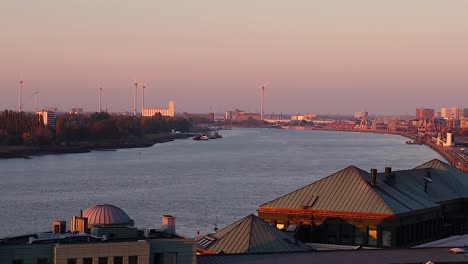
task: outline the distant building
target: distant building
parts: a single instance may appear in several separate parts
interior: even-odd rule
[[[460,118],[460,128],[464,129],[468,129],[468,117],[464,117]]]
[[[240,121],[248,121],[249,119],[258,120],[260,121],[261,119],[261,114],[257,113],[248,113],[238,109],[237,109],[233,111],[227,111],[225,114],[225,120]]]
[[[291,121],[300,121],[304,120],[307,121],[313,121],[311,120],[315,118],[319,115],[315,114],[311,114],[307,113],[303,115],[291,115]]]
[[[79,107],[73,107],[69,113],[72,114],[83,114],[83,108]]]
[[[393,171],[387,167],[385,173],[378,173],[374,169],[369,173],[353,166],[348,167],[329,176],[260,206],[257,210],[260,218],[279,229],[284,229],[292,225],[298,225],[297,238],[304,242],[309,242],[377,247],[408,247],[454,235],[468,233],[468,212],[464,209],[468,207],[468,173],[461,171],[450,165],[438,160],[433,160],[411,170]]]
[[[190,119],[197,123],[212,123],[215,121],[215,117],[214,113],[200,114],[202,113],[190,113],[184,112],[183,115],[185,119]]]
[[[368,117],[368,112],[355,112],[354,114],[354,118],[359,120],[364,119]]]
[[[430,109],[418,108],[416,110],[416,119],[420,120],[421,119],[425,119],[423,120],[429,119],[429,120],[434,118],[435,114],[435,110],[434,109]]]
[[[158,113],[159,113],[163,116],[165,116],[174,117],[175,113],[175,102],[173,101],[169,101],[168,106],[168,108],[143,108],[142,115],[142,116],[147,117],[151,117]]]
[[[56,112],[54,110],[44,109],[41,111],[36,113],[36,114],[41,116],[43,120],[43,124],[46,126],[55,127]]]
[[[441,108],[441,117],[445,119],[459,119],[462,117],[468,116],[468,109],[466,108]]]
[[[175,234],[175,219],[171,216],[163,216],[162,229],[138,229],[133,226],[133,222],[126,213],[116,206],[106,204],[90,207],[81,214],[72,218],[71,230],[67,232],[66,221],[59,220],[53,221],[53,232],[16,236],[0,239],[0,263],[81,263],[85,264],[92,263],[123,263],[127,264],[150,263],[171,264],[179,263],[196,264],[195,243],[192,239],[183,238]]]

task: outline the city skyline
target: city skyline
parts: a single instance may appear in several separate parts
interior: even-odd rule
[[[0,27],[3,33],[0,54],[0,105],[2,109],[18,110],[18,82],[24,80],[23,97],[23,110],[30,111],[34,110],[35,92],[39,91],[39,108],[54,106],[65,112],[75,106],[83,107],[85,111],[97,111],[99,88],[102,83],[102,108],[114,112],[131,112],[133,101],[133,81],[146,82],[145,107],[164,107],[170,99],[177,102],[177,112],[222,112],[238,108],[250,112],[260,112],[261,84],[268,82],[265,92],[265,115],[283,112],[293,113],[350,114],[360,110],[382,115],[414,113],[415,108],[467,107],[465,102],[468,95],[468,21],[465,17],[468,4],[465,0],[448,2],[424,1],[377,3],[369,0],[320,3],[305,1],[286,2],[259,0],[229,2],[202,1],[178,3],[159,1],[142,1],[138,3],[81,1],[76,3],[66,3],[58,1],[5,3],[0,11]],[[141,89],[137,103],[141,107]]]

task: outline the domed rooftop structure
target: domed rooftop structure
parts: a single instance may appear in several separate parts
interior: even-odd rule
[[[88,222],[89,226],[97,225],[112,226],[133,226],[134,222],[130,218],[122,209],[113,205],[107,204],[101,205],[96,205],[85,210],[83,212],[82,216],[88,218]]]

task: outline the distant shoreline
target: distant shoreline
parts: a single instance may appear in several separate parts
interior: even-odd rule
[[[415,140],[417,136],[408,134],[402,132],[398,132],[382,130],[369,130],[349,129],[345,129],[323,128],[308,127],[292,126],[283,126],[282,129],[304,130],[325,131],[349,132],[362,132],[366,133],[387,134],[398,135],[414,140]],[[457,168],[463,171],[468,171],[468,164],[458,164],[457,159],[449,152],[439,147],[433,143],[428,141],[424,141],[423,144],[429,147],[435,151],[447,160],[451,164]]]
[[[57,154],[84,153],[90,152],[94,150],[113,150],[129,148],[144,148],[154,146],[155,144],[169,142],[178,139],[185,139],[194,135],[190,133],[183,133],[177,134],[170,133],[166,134],[160,134],[152,135],[145,139],[128,141],[105,140],[90,142],[74,142],[67,146],[57,145],[33,146],[0,146],[0,159],[6,159],[21,158],[28,159],[32,156],[50,155]]]

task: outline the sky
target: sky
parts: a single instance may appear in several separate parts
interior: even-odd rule
[[[166,107],[169,100],[175,100],[177,112],[208,113],[239,109],[257,113],[260,108],[261,85],[265,84],[265,113],[294,113],[351,114],[357,111],[366,111],[376,115],[414,114],[415,108],[468,107],[468,0],[397,0],[393,1],[367,0],[316,1],[312,0],[245,0],[227,1],[211,0],[149,1],[72,0],[68,1],[4,0],[0,9],[0,109],[18,109],[18,81],[23,80],[23,109],[31,112],[34,108],[34,92],[39,91],[39,107],[56,107],[61,111],[67,111],[74,107],[81,107],[90,112],[98,110],[98,88],[103,85],[102,107],[113,112],[133,111],[133,81],[146,82],[145,107]],[[141,109],[141,88],[138,92],[138,109]]]

